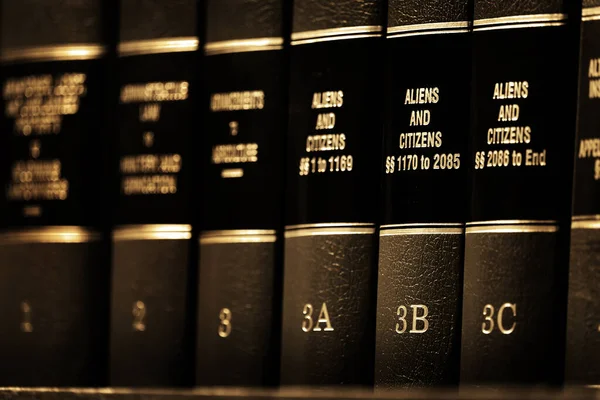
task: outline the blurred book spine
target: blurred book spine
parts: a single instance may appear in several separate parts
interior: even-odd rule
[[[277,385],[278,379],[281,317],[282,240],[284,147],[287,115],[289,20],[289,2],[282,0],[208,0],[207,5],[207,39],[204,47],[206,67],[203,76],[207,97],[201,104],[206,116],[201,155],[203,175],[199,270],[199,292],[197,334],[197,385],[229,385],[248,386]]]
[[[3,182],[2,215],[3,231],[0,236],[0,349],[3,361],[0,367],[0,384],[4,386],[90,386],[106,384],[105,357],[107,343],[109,262],[104,230],[108,210],[103,197],[107,187],[107,139],[104,134],[111,128],[106,124],[105,81],[108,65],[105,58],[110,49],[104,24],[110,25],[108,10],[111,3],[94,0],[83,2],[50,2],[41,0],[5,1],[1,3],[1,24],[0,60],[2,64],[2,113],[0,124],[3,157],[1,162]]]
[[[113,101],[117,111],[115,163],[118,178],[112,192],[116,200],[113,231],[110,363],[110,384],[117,386],[193,386],[196,270],[192,238],[192,202],[193,136],[198,135],[199,117],[193,103],[196,87],[195,77],[198,72],[197,51],[199,45],[197,0],[156,1],[150,0],[120,0],[120,12],[117,79],[119,90]]]
[[[566,382],[570,384],[598,384],[600,380],[600,193],[600,83],[600,0],[584,0],[582,13],[579,82],[578,125],[575,153],[575,173],[573,195],[573,215],[571,225],[571,242],[566,356]]]

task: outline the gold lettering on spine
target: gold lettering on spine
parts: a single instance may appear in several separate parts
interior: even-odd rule
[[[314,322],[313,317],[314,307],[309,303],[304,305],[302,310],[303,318],[301,328],[302,326],[302,331],[306,333],[311,332],[334,331],[326,304],[327,303],[322,303],[317,319],[316,323]]]
[[[491,304],[486,304],[484,307],[483,311],[484,319],[485,320],[482,324],[482,333],[486,334],[486,335],[491,333],[493,331],[494,327],[494,322],[492,318],[494,313],[494,308]]]
[[[409,132],[402,132],[398,134],[398,147],[402,152],[397,155],[385,155],[385,174],[393,174],[408,171],[443,170],[452,170],[459,169],[461,165],[461,153],[436,153],[432,155],[426,154],[407,154],[403,150],[414,149],[441,148],[443,144],[443,134],[440,130],[421,128],[424,130]],[[418,108],[410,107],[410,117],[407,122],[409,127],[427,127],[431,125],[435,108],[420,108],[422,106],[439,104],[441,97],[441,93],[439,87],[406,88],[404,106],[421,106]]]
[[[513,318],[516,317],[517,313],[516,304],[506,303],[499,308],[498,313],[498,321],[497,319],[499,329],[503,334],[508,335],[514,332],[517,323],[513,321],[513,322],[510,328],[506,329],[503,322],[503,314],[506,309],[511,309]]]
[[[334,108],[339,108],[343,106],[344,99],[344,95],[343,91],[340,90],[336,91],[332,91],[318,92],[313,94],[312,109]]]
[[[586,138],[579,141],[578,159],[595,158],[593,165],[593,172],[594,180],[596,181],[600,180],[600,140],[599,136],[594,138]],[[600,58],[593,58],[589,60],[588,73],[588,98],[592,100],[600,99]]]
[[[397,311],[397,315],[399,320],[402,324],[402,328],[400,328],[400,323],[396,323],[396,325],[395,329],[396,333],[401,334],[405,333],[407,329],[407,323],[406,318],[408,311],[407,307],[403,305],[402,305],[398,307]]]
[[[264,108],[265,104],[265,95],[263,91],[259,90],[255,90],[253,91],[227,92],[228,93],[216,93],[211,95],[210,108],[212,112],[227,111],[252,110],[260,110]]]
[[[22,302],[21,303],[21,310],[23,317],[22,321],[20,325],[21,331],[25,333],[29,333],[33,332],[33,326],[31,318],[32,310],[32,309],[28,301],[24,301]]]
[[[132,326],[133,330],[139,332],[144,332],[146,329],[145,317],[146,313],[146,307],[144,301],[137,301],[133,304],[132,313],[133,319]]]
[[[324,113],[318,115],[315,129],[318,130],[329,129],[333,129],[335,126],[335,117],[336,117],[334,113]]]
[[[4,83],[2,93],[5,104],[5,116],[14,121],[13,132],[18,136],[31,137],[28,146],[30,159],[15,161],[11,167],[11,179],[6,190],[6,196],[9,201],[67,200],[69,193],[69,182],[62,174],[62,160],[43,158],[42,150],[44,137],[60,134],[64,118],[79,111],[81,99],[87,94],[86,73],[69,72],[54,76],[49,74],[23,76],[25,77],[9,77]],[[25,205],[23,209],[24,217],[37,217],[43,213],[40,205]]]
[[[505,335],[510,335],[515,331],[517,323],[514,319],[517,315],[517,304],[507,302],[501,305],[498,311],[496,318],[494,319],[495,310],[494,306],[490,304],[486,304],[483,309],[484,322],[482,324],[481,332],[487,335],[491,334],[497,325],[499,332]],[[510,310],[512,314],[513,321],[509,328],[506,329],[504,313]]]
[[[228,308],[222,308],[219,313],[219,317],[220,323],[218,329],[218,336],[222,338],[227,338],[231,334],[232,328],[232,323],[231,325],[232,317],[232,311]]]
[[[310,304],[305,304],[302,312],[304,316],[302,323],[302,331],[305,332],[309,332],[312,330],[313,326],[312,314],[313,312],[313,306]]]
[[[438,87],[434,87],[430,88],[417,88],[407,89],[405,97],[404,105],[429,104],[438,104],[440,97],[440,91]]]
[[[306,142],[306,152],[326,151],[344,150],[346,145],[346,137],[343,133],[341,134],[336,134],[318,135],[308,136]]]
[[[590,59],[588,72],[589,84],[589,90],[588,97],[591,99],[595,99],[600,98],[600,58],[593,58],[595,59]]]
[[[515,99],[526,99],[529,95],[529,85],[528,81],[521,81],[515,82],[511,81],[511,82],[496,83],[494,87],[493,100]]]
[[[412,321],[411,328],[408,332],[410,334],[422,334],[428,331],[429,325],[427,318],[429,315],[429,310],[428,306],[419,304],[420,305],[410,305],[412,313]],[[399,334],[405,334],[408,328],[407,318],[409,313],[407,306],[402,305],[397,308],[398,323],[395,326],[395,332]]]
[[[212,156],[212,163],[217,164],[254,163],[258,161],[258,144],[254,143],[240,143],[238,144],[229,144],[217,145],[213,147]]]
[[[314,332],[323,331],[334,331],[334,328],[332,327],[329,315],[327,308],[326,303],[323,303],[318,317],[317,323],[314,329],[313,330]],[[325,328],[321,329],[320,324],[325,324]]]
[[[319,156],[309,157],[301,157],[299,165],[299,176],[305,176],[316,173],[337,172],[352,171],[354,164],[354,159],[352,155],[333,155],[328,158]],[[307,153],[330,151],[340,151],[346,149],[347,137],[345,133],[330,133],[332,134],[307,135],[305,149]],[[333,90],[313,93],[311,108],[317,110],[343,107],[344,103],[344,92],[340,90]],[[315,131],[335,129],[337,118],[336,114],[332,112],[319,113],[316,118]]]
[[[503,149],[483,150],[475,152],[475,169],[517,167],[545,167],[548,162],[547,150],[527,148],[523,150],[512,149]],[[524,125],[513,125],[509,126],[493,127],[487,129],[486,136],[486,142],[488,146],[530,144],[532,143],[532,127]],[[492,99],[501,101],[508,100],[524,100],[529,98],[531,88],[528,80],[519,81],[499,82],[494,84]],[[519,122],[521,115],[521,104],[512,102],[508,104],[499,104],[497,121],[506,123]]]
[[[121,191],[125,196],[140,195],[168,195],[178,193],[178,179],[177,175],[182,169],[182,158],[180,154],[139,154],[137,155],[125,155],[120,159],[121,183]],[[120,97],[121,104],[139,104],[138,117],[139,121],[145,123],[156,123],[160,121],[163,102],[176,102],[188,100],[189,91],[189,81],[157,81],[144,83],[126,84],[121,88]],[[145,148],[153,148],[156,138],[155,131],[143,131],[142,136],[142,143]]]
[[[151,103],[175,101],[182,101],[187,100],[189,91],[189,83],[186,81],[170,81],[166,82],[152,82],[136,84],[127,84],[121,88],[120,97],[121,104],[134,103]]]
[[[261,90],[251,90],[247,91],[242,91],[219,93],[212,94],[210,108],[211,112],[263,110],[265,106],[265,93]],[[258,143],[230,143],[226,144],[218,144],[212,147],[212,152],[211,163],[218,165],[256,163],[258,162],[259,147]],[[220,174],[222,178],[242,178],[244,175],[244,170],[238,167],[221,169]],[[238,121],[230,121],[228,124],[228,130],[230,137],[236,137],[243,132]]]

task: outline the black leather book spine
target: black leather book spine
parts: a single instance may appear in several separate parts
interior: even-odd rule
[[[600,384],[600,210],[598,206],[600,198],[600,120],[598,116],[600,112],[600,25],[600,0],[584,0],[582,10],[577,138],[575,148],[575,173],[573,193],[573,213],[571,225],[571,242],[568,305],[566,363],[566,381],[570,384]]]
[[[377,249],[376,229],[379,197],[383,102],[383,52],[382,33],[385,28],[385,2],[376,0],[360,1],[311,0],[294,2],[294,10],[291,53],[290,109],[286,168],[287,178],[281,383],[296,385],[371,385],[373,380]]]
[[[2,112],[0,127],[4,157],[2,161],[2,231],[0,238],[0,349],[3,361],[0,371],[0,386],[92,386],[105,384],[108,308],[108,251],[102,229],[107,210],[100,197],[105,189],[106,149],[107,141],[104,136],[104,93],[105,56],[108,50],[103,28],[104,12],[101,1],[74,2],[2,1],[0,56],[2,72]]]
[[[193,103],[198,43],[195,0],[162,1],[142,0],[121,0],[118,54],[118,98],[113,99],[116,107],[118,124],[115,151],[115,164],[119,182],[112,188],[116,198],[113,234],[110,351],[110,383],[114,386],[193,386],[195,308],[195,274],[191,225],[191,206],[192,136],[199,134],[196,128],[198,119]]]
[[[460,319],[462,308],[462,284],[464,229],[468,197],[467,172],[469,165],[467,150],[468,139],[471,67],[471,51],[470,42],[471,8],[468,0],[428,1],[389,0],[388,9],[385,134],[383,160],[385,174],[383,192],[383,215],[380,233],[375,370],[375,387],[454,385],[458,382],[460,346]],[[453,59],[441,69],[439,60]]]
[[[284,142],[287,117],[287,47],[289,43],[288,2],[283,0],[208,0],[207,5],[207,39],[204,47],[206,67],[203,76],[208,98],[202,104],[206,117],[201,159],[203,172],[199,272],[199,289],[197,335],[197,385],[275,386],[278,382],[281,315],[281,293]]]
[[[563,379],[569,224],[577,86],[577,20],[574,9],[575,1],[540,0],[524,2],[476,0],[474,14],[474,54],[472,134],[472,183],[471,212],[466,231],[461,366],[461,382],[467,384],[558,384]]]

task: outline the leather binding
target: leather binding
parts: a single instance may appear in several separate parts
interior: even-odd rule
[[[291,55],[290,110],[286,171],[287,175],[281,382],[288,385],[369,385],[373,383],[377,249],[376,229],[379,199],[383,102],[383,52],[382,33],[385,28],[386,5],[384,1],[351,1],[312,0],[294,2]]]
[[[105,385],[108,310],[107,303],[109,268],[104,230],[107,208],[101,200],[106,187],[103,173],[106,169],[105,106],[104,74],[106,66],[105,57],[109,49],[103,25],[109,19],[102,1],[72,2],[27,1],[2,1],[0,55],[2,74],[2,115],[0,120],[2,136],[2,231],[0,238],[0,349],[3,361],[0,371],[0,384],[4,386],[84,386]]]
[[[204,83],[208,96],[202,104],[206,111],[205,132],[201,159],[203,172],[199,270],[199,291],[197,329],[197,385],[238,386],[276,385],[278,381],[281,315],[281,301],[283,177],[284,134],[287,120],[287,45],[289,41],[288,2],[281,0],[208,0],[207,5],[207,20]]]
[[[600,198],[600,153],[595,146],[599,141],[598,133],[600,126],[598,115],[600,108],[600,43],[598,39],[600,32],[600,0],[587,0],[583,2],[581,33],[581,45],[579,79],[578,126],[575,154],[575,173],[573,193],[573,213],[571,225],[571,239],[566,358],[566,381],[570,384],[600,384],[600,270],[599,266],[600,254],[600,210],[597,205]]]
[[[462,279],[464,244],[464,227],[468,198],[467,173],[470,158],[467,154],[471,68],[470,26],[471,22],[471,6],[467,0],[429,1],[412,1],[390,0],[388,6],[385,139],[383,156],[385,165],[383,218],[380,232],[375,371],[375,387],[454,385],[458,382],[460,346],[460,319],[462,308]],[[441,69],[438,60],[453,59]],[[410,54],[410,62],[405,58],[403,54]]]
[[[577,85],[577,20],[573,2],[552,0],[508,1],[475,0],[473,38],[474,61],[471,154],[473,163],[471,209],[466,229],[461,366],[460,380],[465,384],[560,384],[564,373],[564,351],[570,202]]]
[[[113,233],[110,363],[110,384],[116,386],[192,386],[193,382],[196,277],[192,236],[192,193],[190,175],[193,167],[191,150],[198,120],[193,104],[198,43],[196,0],[161,1],[145,0],[121,0],[120,7],[118,58],[118,97],[114,99],[117,109],[116,167],[118,171],[118,186],[113,187],[116,195],[115,226]]]

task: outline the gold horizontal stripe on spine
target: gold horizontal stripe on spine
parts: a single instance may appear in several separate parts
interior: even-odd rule
[[[588,21],[599,20],[600,18],[600,7],[591,7],[587,8],[583,8],[582,13],[582,21]]]
[[[325,224],[309,224],[290,226],[286,226],[286,230],[284,234],[285,239],[290,238],[314,236],[333,235],[354,235],[361,234],[359,235],[374,234],[376,229],[374,224],[356,223],[333,223],[329,224],[323,223]]]
[[[291,45],[297,45],[315,43],[319,42],[361,38],[370,37],[380,37],[383,30],[381,26],[357,26],[353,27],[344,27],[298,32],[292,33],[291,38]]]
[[[600,6],[595,6],[597,7],[591,7],[583,8],[582,11],[582,16],[585,17],[589,16],[600,15]]]
[[[0,244],[35,243],[83,243],[100,240],[102,236],[99,232],[83,227],[77,226],[49,226],[45,227],[41,227],[7,231],[0,234]]]
[[[548,233],[557,232],[559,228],[557,221],[551,220],[498,220],[494,221],[480,221],[467,223],[466,234],[479,233],[529,233],[527,232]]]
[[[229,169],[225,169],[221,171],[221,177],[224,178],[240,178],[244,176],[244,170],[241,168],[231,168]]]
[[[9,49],[3,50],[0,55],[1,62],[17,62],[21,61],[34,62],[57,61],[84,60],[90,60],[99,58],[107,51],[104,46],[97,44],[74,44],[70,45],[53,45],[36,47]]]
[[[578,216],[572,216],[571,229],[600,229],[600,215],[582,215]]]
[[[432,234],[464,234],[464,225],[460,223],[412,223],[410,224],[386,225],[380,227],[380,237],[387,236],[409,235]]]
[[[475,226],[508,225],[556,225],[558,222],[555,220],[521,220],[517,219],[513,220],[497,220],[466,222],[467,227]]]
[[[562,13],[553,13],[549,14],[521,15],[474,20],[473,25],[473,30],[478,31],[504,29],[526,28],[539,27],[560,26],[565,24],[567,19],[567,15]]]
[[[600,214],[595,214],[597,215],[580,215],[572,216],[572,221],[585,221],[596,220],[600,220]]]
[[[147,40],[129,41],[122,42],[118,44],[118,53],[120,57],[140,55],[167,53],[182,52],[189,52],[196,51],[199,47],[199,41],[197,37],[173,37],[169,38],[165,38]]]
[[[259,51],[279,50],[283,48],[284,39],[280,37],[264,37],[262,38],[257,38],[212,42],[206,43],[204,47],[205,53],[207,55],[212,55]]]
[[[471,25],[469,21],[458,21],[456,22],[450,22],[430,23],[409,25],[390,27],[387,28],[387,38],[393,38],[409,36],[442,34],[463,33],[468,32]]]
[[[246,243],[272,243],[277,241],[276,230],[223,230],[221,231],[210,231],[202,232],[199,240],[201,245],[212,244]]]
[[[181,224],[150,224],[148,225],[128,225],[116,227],[113,232],[112,236],[114,241],[139,240],[182,240],[191,238],[191,225]]]
[[[390,229],[380,232],[380,237],[390,236],[411,235],[434,234],[452,234],[456,235],[465,233],[463,228],[447,228],[439,227],[437,228],[414,228],[394,229]]]
[[[407,223],[405,224],[395,224],[383,225],[379,228],[382,230],[392,229],[405,228],[428,227],[462,227],[465,225],[462,223]]]
[[[307,224],[289,225],[285,226],[285,230],[313,229],[327,228],[344,227],[373,227],[376,225],[372,223],[313,223],[311,224]]]

